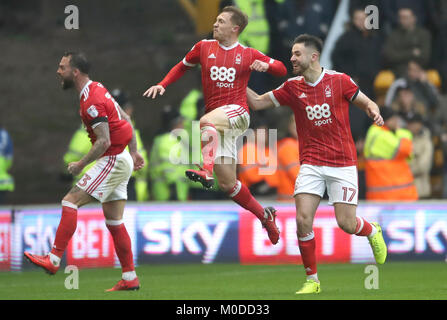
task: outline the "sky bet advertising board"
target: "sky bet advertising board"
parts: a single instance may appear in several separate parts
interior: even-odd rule
[[[11,223],[11,216],[10,212],[6,211],[0,211],[0,270],[11,270],[11,233],[12,235],[11,228],[12,224]]]
[[[302,264],[296,233],[295,208],[291,205],[277,204],[277,223],[282,235],[277,245],[272,245],[260,222],[250,213],[229,202],[213,202],[201,204],[188,203],[180,204],[144,204],[140,205],[130,204],[125,209],[124,222],[131,238],[135,264],[184,263],[207,263],[234,262],[244,264]],[[432,260],[447,261],[447,204],[361,204],[356,215],[381,224],[388,249],[388,261]],[[22,257],[25,250],[40,255],[50,251],[60,219],[61,209],[57,206],[17,210],[13,213],[6,210],[0,211],[0,271],[34,268]],[[81,268],[104,267],[120,267],[114,249],[113,240],[106,226],[100,205],[78,209],[77,229],[65,252],[61,265],[75,265]],[[320,205],[314,221],[314,231],[316,238],[316,255],[319,263],[373,263],[374,259],[367,238],[345,234],[337,225],[332,206]]]
[[[238,224],[239,216],[237,207],[224,205],[210,206],[184,206],[168,206],[155,208],[150,206],[140,208],[137,217],[137,237],[138,263],[165,263],[188,262],[204,263],[223,262],[237,262],[239,257],[238,250],[239,237],[238,232]]]

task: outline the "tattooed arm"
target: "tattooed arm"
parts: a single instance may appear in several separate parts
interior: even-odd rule
[[[82,171],[85,166],[101,157],[111,145],[110,138],[109,126],[107,122],[100,122],[93,130],[97,138],[95,142],[92,146],[88,153],[77,162],[73,162],[68,164],[68,170],[72,175],[76,176]]]

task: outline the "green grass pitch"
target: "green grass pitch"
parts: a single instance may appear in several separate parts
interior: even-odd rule
[[[49,276],[37,267],[33,271],[17,272],[0,272],[0,299],[50,300],[54,299],[83,300],[109,300],[113,299],[128,300],[192,300],[296,300],[309,299],[313,300],[354,299],[368,300],[375,299],[396,300],[405,299],[428,300],[447,299],[447,264],[443,262],[392,262],[378,267],[379,289],[365,289],[365,280],[368,275],[363,264],[323,264],[318,266],[318,272],[321,283],[322,292],[317,295],[295,296],[295,291],[299,289],[305,278],[302,265],[281,265],[245,266],[237,264],[210,264],[142,265],[136,268],[141,284],[141,290],[132,292],[104,292],[104,290],[113,286],[121,276],[120,268],[79,269],[79,289],[66,289],[64,284],[67,276],[62,268],[55,276]]]

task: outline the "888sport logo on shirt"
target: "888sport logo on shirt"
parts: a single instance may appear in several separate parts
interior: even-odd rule
[[[227,68],[223,66],[222,67],[212,66],[210,69],[210,76],[211,80],[215,81],[219,81],[215,85],[220,88],[224,87],[227,88],[231,88],[235,87],[233,82],[236,78],[236,69],[232,67],[228,68]]]
[[[314,125],[317,126],[321,126],[330,123],[332,123],[332,119],[330,118],[331,114],[330,105],[326,103],[325,103],[321,105],[308,106],[307,105],[305,109],[307,114],[307,118],[312,121],[314,121]]]

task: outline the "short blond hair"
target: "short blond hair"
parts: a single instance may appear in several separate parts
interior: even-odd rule
[[[248,23],[248,16],[238,8],[234,6],[227,6],[222,9],[222,12],[228,12],[232,14],[231,18],[230,19],[233,24],[239,26],[239,29],[238,34],[241,34],[247,25]]]

